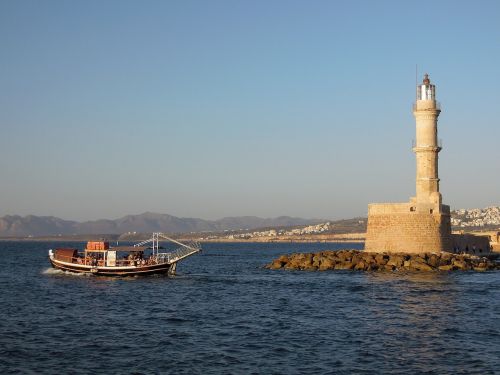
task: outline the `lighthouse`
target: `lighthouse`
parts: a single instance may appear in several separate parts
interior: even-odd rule
[[[450,214],[450,207],[442,203],[442,198],[439,188],[438,163],[438,155],[441,150],[441,143],[438,138],[437,123],[441,111],[439,103],[436,99],[436,87],[431,82],[428,74],[425,75],[421,84],[417,84],[416,91],[416,100],[413,106],[413,113],[416,124],[416,135],[413,145],[413,151],[416,156],[416,195],[405,203],[373,203],[368,205],[368,218],[365,251],[378,252],[393,252],[416,253],[451,251],[453,247],[453,238],[451,233]]]
[[[431,84],[428,74],[425,74],[422,84],[417,85],[416,100],[413,107],[413,112],[416,122],[416,136],[413,149],[416,156],[416,196],[413,200],[415,201],[416,205],[415,209],[420,212],[429,210],[441,212],[442,197],[439,191],[438,162],[438,154],[441,150],[441,145],[438,139],[437,123],[440,112],[440,105],[436,98],[436,89],[435,85]]]

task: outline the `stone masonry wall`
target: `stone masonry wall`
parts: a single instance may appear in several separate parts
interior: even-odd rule
[[[487,236],[481,236],[469,234],[452,234],[453,246],[453,252],[458,253],[466,253],[478,255],[484,255],[490,252],[490,238]]]
[[[369,206],[367,234],[365,244],[365,250],[372,252],[385,252],[420,253],[431,252],[452,251],[453,245],[451,234],[450,215],[439,213],[415,212],[410,211],[410,204],[375,204]]]

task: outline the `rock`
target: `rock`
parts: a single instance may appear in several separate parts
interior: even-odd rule
[[[453,257],[454,254],[447,252],[443,252],[441,253],[440,254],[440,259],[449,260]]]
[[[440,262],[439,257],[435,254],[433,254],[429,256],[427,260],[427,264],[434,268],[438,267]]]
[[[284,263],[286,263],[290,260],[289,259],[288,255],[283,255],[279,257],[278,260]]]
[[[285,268],[290,269],[304,269],[309,267],[312,266],[312,261],[313,257],[312,254],[304,254],[300,253],[298,254],[292,255],[289,260],[285,267]]]
[[[398,255],[391,255],[389,258],[388,263],[387,261],[386,265],[393,266],[397,268],[399,268],[403,266],[404,261],[403,257],[402,257]]]
[[[424,261],[417,260],[415,261],[410,261],[410,268],[411,270],[420,271],[433,271],[433,268]]]
[[[449,271],[453,270],[453,265],[449,264],[447,265],[442,265],[437,268],[441,271]]]
[[[474,272],[475,271],[482,272],[489,270],[488,269],[487,267],[483,267],[475,266],[477,267],[473,267]]]
[[[332,259],[328,258],[323,258],[318,269],[321,271],[327,270],[331,270],[335,268],[336,264]]]
[[[377,263],[373,262],[369,264],[368,265],[366,268],[367,271],[377,271],[379,269],[379,265]]]
[[[313,255],[312,261],[312,265],[316,267],[319,267],[320,263],[321,263],[322,257],[320,253],[317,253]]]
[[[346,263],[351,262],[352,256],[352,254],[347,251],[343,250],[342,250],[338,252],[337,255],[339,259],[342,263]]]
[[[337,252],[335,251],[326,251],[322,253],[322,256],[326,258],[333,259],[337,259]]]
[[[391,265],[387,264],[383,266],[383,269],[387,271],[392,271],[396,270],[396,267],[393,265]]]
[[[411,262],[422,263],[426,263],[426,260],[425,255],[416,255],[410,259]]]
[[[305,266],[301,269],[308,271],[314,271],[318,270],[318,267],[311,264]]]
[[[362,254],[358,253],[359,254],[354,254],[352,257],[351,262],[356,265],[358,263],[363,259]]]
[[[403,263],[403,267],[409,269],[411,265],[411,261],[407,260],[406,259]]]
[[[377,254],[374,259],[377,264],[380,265],[384,265],[388,263],[389,257],[387,255],[383,254]]]
[[[334,267],[335,270],[348,270],[353,268],[354,266],[352,263],[348,262],[338,262],[340,263],[336,263]]]
[[[456,260],[454,261],[453,262],[453,266],[460,270],[466,270],[470,269],[470,267],[465,261],[461,260]]]
[[[367,266],[367,265],[364,261],[360,260],[355,266],[354,269],[357,270],[365,270]]]
[[[267,267],[270,269],[279,269],[283,267],[286,263],[280,260],[281,259],[276,259]]]
[[[375,259],[372,254],[368,253],[367,254],[363,254],[363,259],[365,262],[366,263],[370,263],[375,262]]]
[[[445,257],[441,256],[438,260],[438,267],[452,264],[452,258],[450,257]]]

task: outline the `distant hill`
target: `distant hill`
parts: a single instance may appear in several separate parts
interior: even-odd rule
[[[26,236],[31,235],[36,236],[48,234],[66,234],[73,233],[76,222],[64,220],[56,217],[48,216],[37,216],[31,215],[23,217],[16,215],[8,215],[0,218],[0,236]]]
[[[70,221],[50,216],[37,216],[31,215],[23,217],[16,215],[8,215],[0,218],[0,237],[41,236],[91,234],[118,234],[130,232],[145,233],[159,231],[170,233],[179,233],[251,229],[267,227],[299,226],[319,223],[322,220],[296,218],[285,216],[274,218],[261,218],[252,216],[234,217],[228,217],[214,221],[195,218],[181,218],[170,215],[146,212],[138,215],[130,215],[114,220],[106,219],[82,222]]]

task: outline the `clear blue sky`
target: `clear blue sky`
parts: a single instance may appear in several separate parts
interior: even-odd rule
[[[500,204],[500,1],[131,1],[45,1],[1,0],[0,9],[0,214],[51,215],[78,220],[119,217],[125,214],[149,211],[206,218],[246,215],[345,218],[366,214],[368,202],[402,202],[414,195],[415,159],[410,146],[416,127],[411,111],[415,90],[415,65],[437,85],[437,95],[443,106],[438,129],[444,148],[440,155],[441,190],[445,202],[456,209]]]

